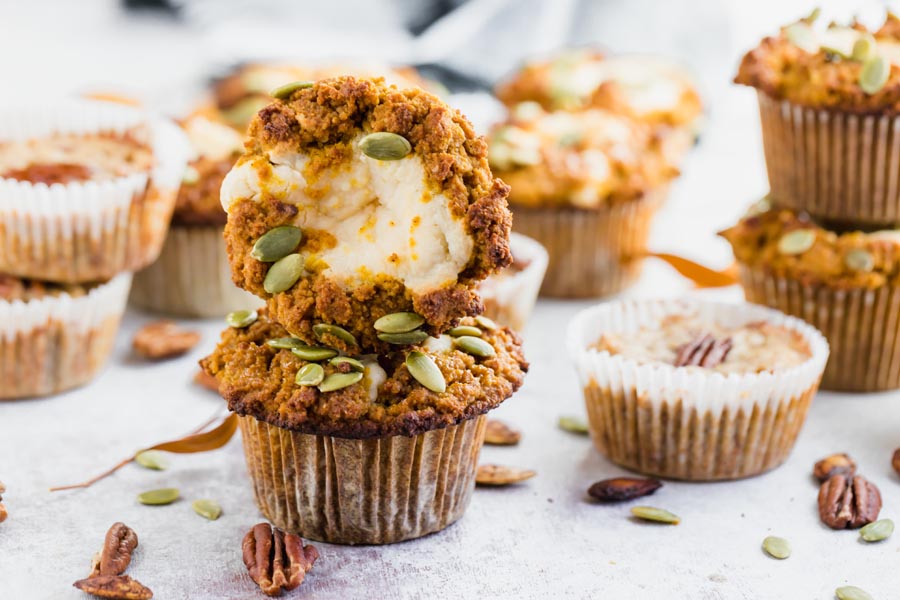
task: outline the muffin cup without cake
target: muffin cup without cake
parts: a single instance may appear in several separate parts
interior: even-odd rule
[[[760,306],[722,304],[689,300],[614,301],[580,312],[568,327],[568,346],[584,391],[592,440],[599,451],[614,462],[629,469],[661,477],[699,481],[736,479],[760,474],[781,464],[793,447],[818,384],[828,356],[828,343],[815,329],[797,319]],[[690,352],[694,340],[682,337],[697,322],[698,339],[703,339],[703,323],[712,323],[723,331],[701,359],[723,349],[726,357],[720,363],[703,366],[676,366],[698,363],[680,360],[684,351]],[[622,337],[641,347],[611,352],[603,336]],[[672,339],[666,339],[664,320],[687,319],[688,326]],[[754,356],[755,348],[773,344],[772,339],[781,340],[769,356]],[[776,364],[756,365],[761,359],[788,363],[783,368]],[[659,338],[654,341],[640,340],[642,330]],[[684,342],[676,348],[668,348],[673,341]]]
[[[487,278],[480,286],[479,291],[485,307],[483,315],[518,332],[523,331],[534,308],[537,298],[548,264],[548,253],[537,241],[522,235],[513,233],[510,237],[510,246],[513,256],[513,264],[500,272]]]
[[[163,243],[187,156],[184,135],[172,124],[131,107],[105,102],[71,101],[63,103],[4,109],[0,117],[0,272],[47,281],[74,283],[106,280],[121,272],[137,270],[155,260]]]
[[[126,272],[103,284],[55,286],[0,275],[0,400],[45,396],[79,386],[91,380],[99,371],[108,359],[125,305],[132,276]]]

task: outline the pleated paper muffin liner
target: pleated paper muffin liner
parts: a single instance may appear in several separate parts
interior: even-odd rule
[[[622,291],[638,278],[646,249],[652,220],[668,191],[661,188],[635,201],[590,210],[569,207],[513,208],[513,229],[536,240],[546,248],[550,262],[539,293],[543,296],[569,298],[583,298],[608,296]]]
[[[478,289],[485,306],[484,315],[520,333],[523,331],[532,312],[547,268],[548,260],[547,251],[536,241],[520,234],[512,233],[510,237],[510,243],[513,255],[518,260],[527,261],[527,266],[522,270],[493,276],[484,281]]]
[[[825,370],[822,389],[843,391],[868,392],[900,388],[900,286],[887,285],[874,289],[860,288],[838,289],[825,285],[811,285],[773,275],[762,270],[740,265],[740,279],[748,301],[766,305],[802,319],[819,329],[827,338],[831,348],[831,357]]]
[[[900,115],[863,115],[809,108],[774,99],[762,91],[758,92],[765,156],[772,197],[780,204],[798,211],[806,211],[816,218],[847,226],[866,228],[882,228],[900,223]]]
[[[5,109],[0,114],[0,141],[29,139],[57,134],[123,133],[142,124],[148,125],[155,165],[149,173],[137,173],[107,181],[90,181],[50,185],[0,178],[0,272],[46,281],[78,283],[110,279],[120,272],[137,270],[153,261],[162,247],[189,151],[185,136],[174,124],[134,108],[104,102],[70,101],[62,104]]]
[[[0,400],[50,395],[82,385],[95,377],[109,357],[124,309],[131,282],[131,275],[126,273],[92,289],[86,295],[74,297],[66,293],[30,301],[0,301]]]
[[[262,303],[257,297],[237,287],[232,281],[221,226],[203,226],[191,227],[173,226],[169,232],[159,257],[153,264],[136,274],[130,298],[131,303],[142,308],[172,315],[186,317],[221,317],[235,310],[258,308]]]
[[[413,437],[397,436],[367,439],[348,439],[292,432],[247,416],[239,417],[245,454],[257,504],[262,512],[275,526],[311,539],[337,544],[387,544],[420,537],[444,529],[462,516],[472,496],[479,453],[483,442],[486,418],[482,415],[454,426],[429,431]]]
[[[569,323],[568,346],[584,391],[591,435],[597,449],[610,460],[628,469],[659,477],[699,481],[736,479],[760,474],[781,464],[792,450],[817,387],[829,353],[826,339],[810,325],[776,311],[756,305],[702,302],[686,300],[614,301],[582,311]],[[641,364],[629,358],[590,348],[605,333],[628,334],[671,314],[686,314],[709,318],[729,328],[763,320],[799,333],[809,344],[812,356],[798,366],[772,372],[725,375],[701,368],[679,368],[666,364]]]

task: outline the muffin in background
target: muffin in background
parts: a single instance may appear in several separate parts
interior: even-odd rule
[[[483,281],[479,287],[479,293],[485,307],[483,315],[520,333],[525,330],[528,320],[534,308],[547,267],[548,261],[547,251],[537,241],[513,232],[510,236],[510,247],[513,257],[513,263]]]

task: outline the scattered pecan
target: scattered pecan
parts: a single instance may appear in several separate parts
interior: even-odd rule
[[[251,577],[266,595],[277,596],[284,590],[292,590],[299,586],[318,558],[318,552],[313,545],[303,546],[301,538],[296,535],[287,533],[264,522],[254,526],[245,536],[242,543],[243,560]]]
[[[113,524],[107,533],[99,559],[93,562],[91,577],[100,576],[113,576],[123,574],[130,563],[132,555],[138,544],[138,539],[136,534],[130,527],[120,522]]]
[[[490,486],[504,486],[520,482],[531,478],[535,476],[536,472],[532,470],[506,466],[489,464],[478,466],[476,474],[476,484]]]
[[[198,370],[193,379],[194,383],[207,389],[218,393],[218,382],[215,377],[209,374],[204,369]]]
[[[688,366],[697,366],[711,368],[721,364],[726,358],[732,347],[731,337],[719,340],[708,334],[699,336],[690,342],[680,347],[677,352],[674,364],[675,367]]]
[[[114,600],[150,600],[153,596],[152,590],[126,575],[100,575],[77,581],[73,584],[76,588],[96,597]]]
[[[630,500],[652,494],[663,485],[659,480],[648,478],[641,478],[619,477],[599,481],[591,485],[587,492],[590,496],[601,502],[618,502]]]
[[[900,475],[900,447],[894,453],[892,459],[892,464],[893,468],[898,475]]]
[[[484,442],[485,444],[494,445],[517,445],[521,438],[521,433],[513,429],[508,425],[500,420],[490,419],[487,421]]]
[[[187,352],[200,341],[200,333],[193,331],[182,330],[174,321],[162,320],[147,324],[136,333],[132,343],[134,351],[139,355],[147,359],[156,360],[179,356]]]
[[[858,528],[877,520],[882,504],[880,492],[875,485],[858,475],[851,478],[842,474],[838,474],[829,478],[821,485],[818,497],[818,507],[821,520],[832,529]]]
[[[844,453],[839,453],[824,458],[815,463],[813,473],[814,477],[820,482],[824,482],[832,476],[840,474],[849,477],[853,477],[856,472],[856,463],[850,456]]]

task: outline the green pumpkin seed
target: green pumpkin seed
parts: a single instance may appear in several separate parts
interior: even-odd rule
[[[445,392],[446,388],[446,381],[442,373],[434,361],[431,357],[419,351],[412,351],[407,355],[405,363],[410,374],[421,384],[429,390],[439,393]]]
[[[260,110],[268,105],[269,101],[264,98],[252,97],[241,101],[233,107],[225,110],[221,112],[223,118],[233,126],[240,129],[246,129],[248,123]]]
[[[862,589],[855,586],[843,586],[835,590],[835,595],[838,600],[874,600],[872,596]]]
[[[292,253],[297,247],[302,239],[302,231],[296,227],[287,225],[273,228],[257,239],[250,253],[253,258],[262,262],[275,262]]]
[[[179,498],[180,494],[178,488],[163,488],[140,493],[137,498],[140,503],[147,505],[167,505],[172,503]]]
[[[168,459],[165,453],[157,450],[145,450],[135,455],[135,461],[140,465],[148,469],[157,470],[165,470],[169,465]]]
[[[881,90],[888,80],[890,76],[891,68],[890,63],[883,57],[879,56],[875,56],[864,62],[861,71],[860,69],[859,82],[860,88],[868,95],[874,94]]]
[[[816,238],[815,231],[807,229],[801,229],[788,232],[782,236],[778,243],[778,249],[782,254],[789,255],[795,255],[804,253],[814,245]]]
[[[676,525],[680,523],[680,518],[676,515],[666,510],[647,506],[636,506],[631,508],[631,513],[636,517],[640,519],[662,523]]]
[[[298,81],[290,83],[278,87],[270,91],[269,95],[274,98],[282,100],[286,99],[292,95],[296,90],[309,88],[313,86],[313,82],[309,81]]]
[[[328,335],[333,336],[350,345],[357,345],[357,340],[350,332],[336,325],[320,323],[313,326],[313,331],[319,341],[326,341],[322,339]]]
[[[257,311],[253,310],[239,310],[231,312],[227,315],[225,320],[228,325],[234,328],[243,328],[247,327],[256,321],[258,317]]]
[[[475,321],[481,328],[486,330],[491,331],[498,329],[498,324],[491,319],[483,315],[475,316]]]
[[[820,17],[821,13],[821,7],[815,7],[808,16],[801,20],[807,23],[812,24]]]
[[[574,416],[560,416],[558,420],[558,426],[563,430],[578,434],[587,435],[589,432],[588,425],[585,420]]]
[[[412,331],[401,333],[379,333],[377,336],[379,340],[392,344],[399,345],[409,345],[421,343],[429,337],[426,332],[419,330]]]
[[[866,62],[874,56],[876,49],[876,41],[873,35],[867,32],[859,37],[854,43],[851,56],[852,59],[861,62]]]
[[[366,135],[359,142],[360,149],[365,155],[378,160],[386,161],[402,159],[412,152],[412,147],[409,141],[405,138],[397,134],[388,132],[377,132]]]
[[[483,332],[479,328],[472,326],[459,326],[449,330],[447,333],[454,337],[466,336],[481,337]]]
[[[324,369],[321,365],[314,363],[310,363],[300,368],[295,377],[295,384],[302,386],[317,386],[322,383],[325,377]]]
[[[813,53],[817,52],[819,47],[817,38],[811,27],[807,23],[799,22],[789,25],[784,29],[784,33],[788,41],[807,52]]]
[[[299,254],[290,254],[273,263],[269,269],[264,280],[263,286],[266,292],[273,294],[282,292],[292,287],[302,275],[304,271],[304,258]]]
[[[788,558],[791,554],[791,548],[790,543],[786,539],[774,536],[768,536],[763,540],[762,547],[767,554],[772,557],[780,560]]]
[[[301,348],[309,345],[298,338],[292,337],[282,337],[271,339],[266,341],[267,345],[273,348],[280,349],[288,349]]]
[[[213,521],[218,519],[222,512],[221,506],[215,501],[207,499],[198,499],[193,501],[191,505],[195,513],[209,520]]]
[[[894,530],[894,524],[892,520],[888,519],[882,519],[868,524],[860,529],[860,537],[867,542],[876,542],[884,540],[891,536]]]
[[[454,339],[454,343],[455,347],[471,355],[481,358],[487,358],[496,355],[493,346],[484,340],[478,337],[464,335]]]
[[[352,372],[350,373],[334,373],[327,376],[318,387],[320,392],[330,392],[345,388],[355,384],[362,380],[364,374],[360,372]]]
[[[412,312],[399,312],[386,315],[376,320],[373,326],[377,331],[385,333],[405,333],[413,331],[425,323],[425,319],[421,316]]]
[[[874,269],[874,258],[872,254],[865,250],[861,249],[853,249],[846,254],[844,258],[844,264],[850,269],[856,271],[869,272]]]
[[[331,348],[316,346],[304,346],[306,347],[292,348],[291,351],[294,355],[304,360],[309,361],[316,362],[329,359],[338,355],[338,351]]]
[[[336,367],[342,364],[348,364],[354,371],[361,372],[365,372],[365,365],[360,361],[354,358],[345,356],[338,356],[331,359],[328,363]]]

